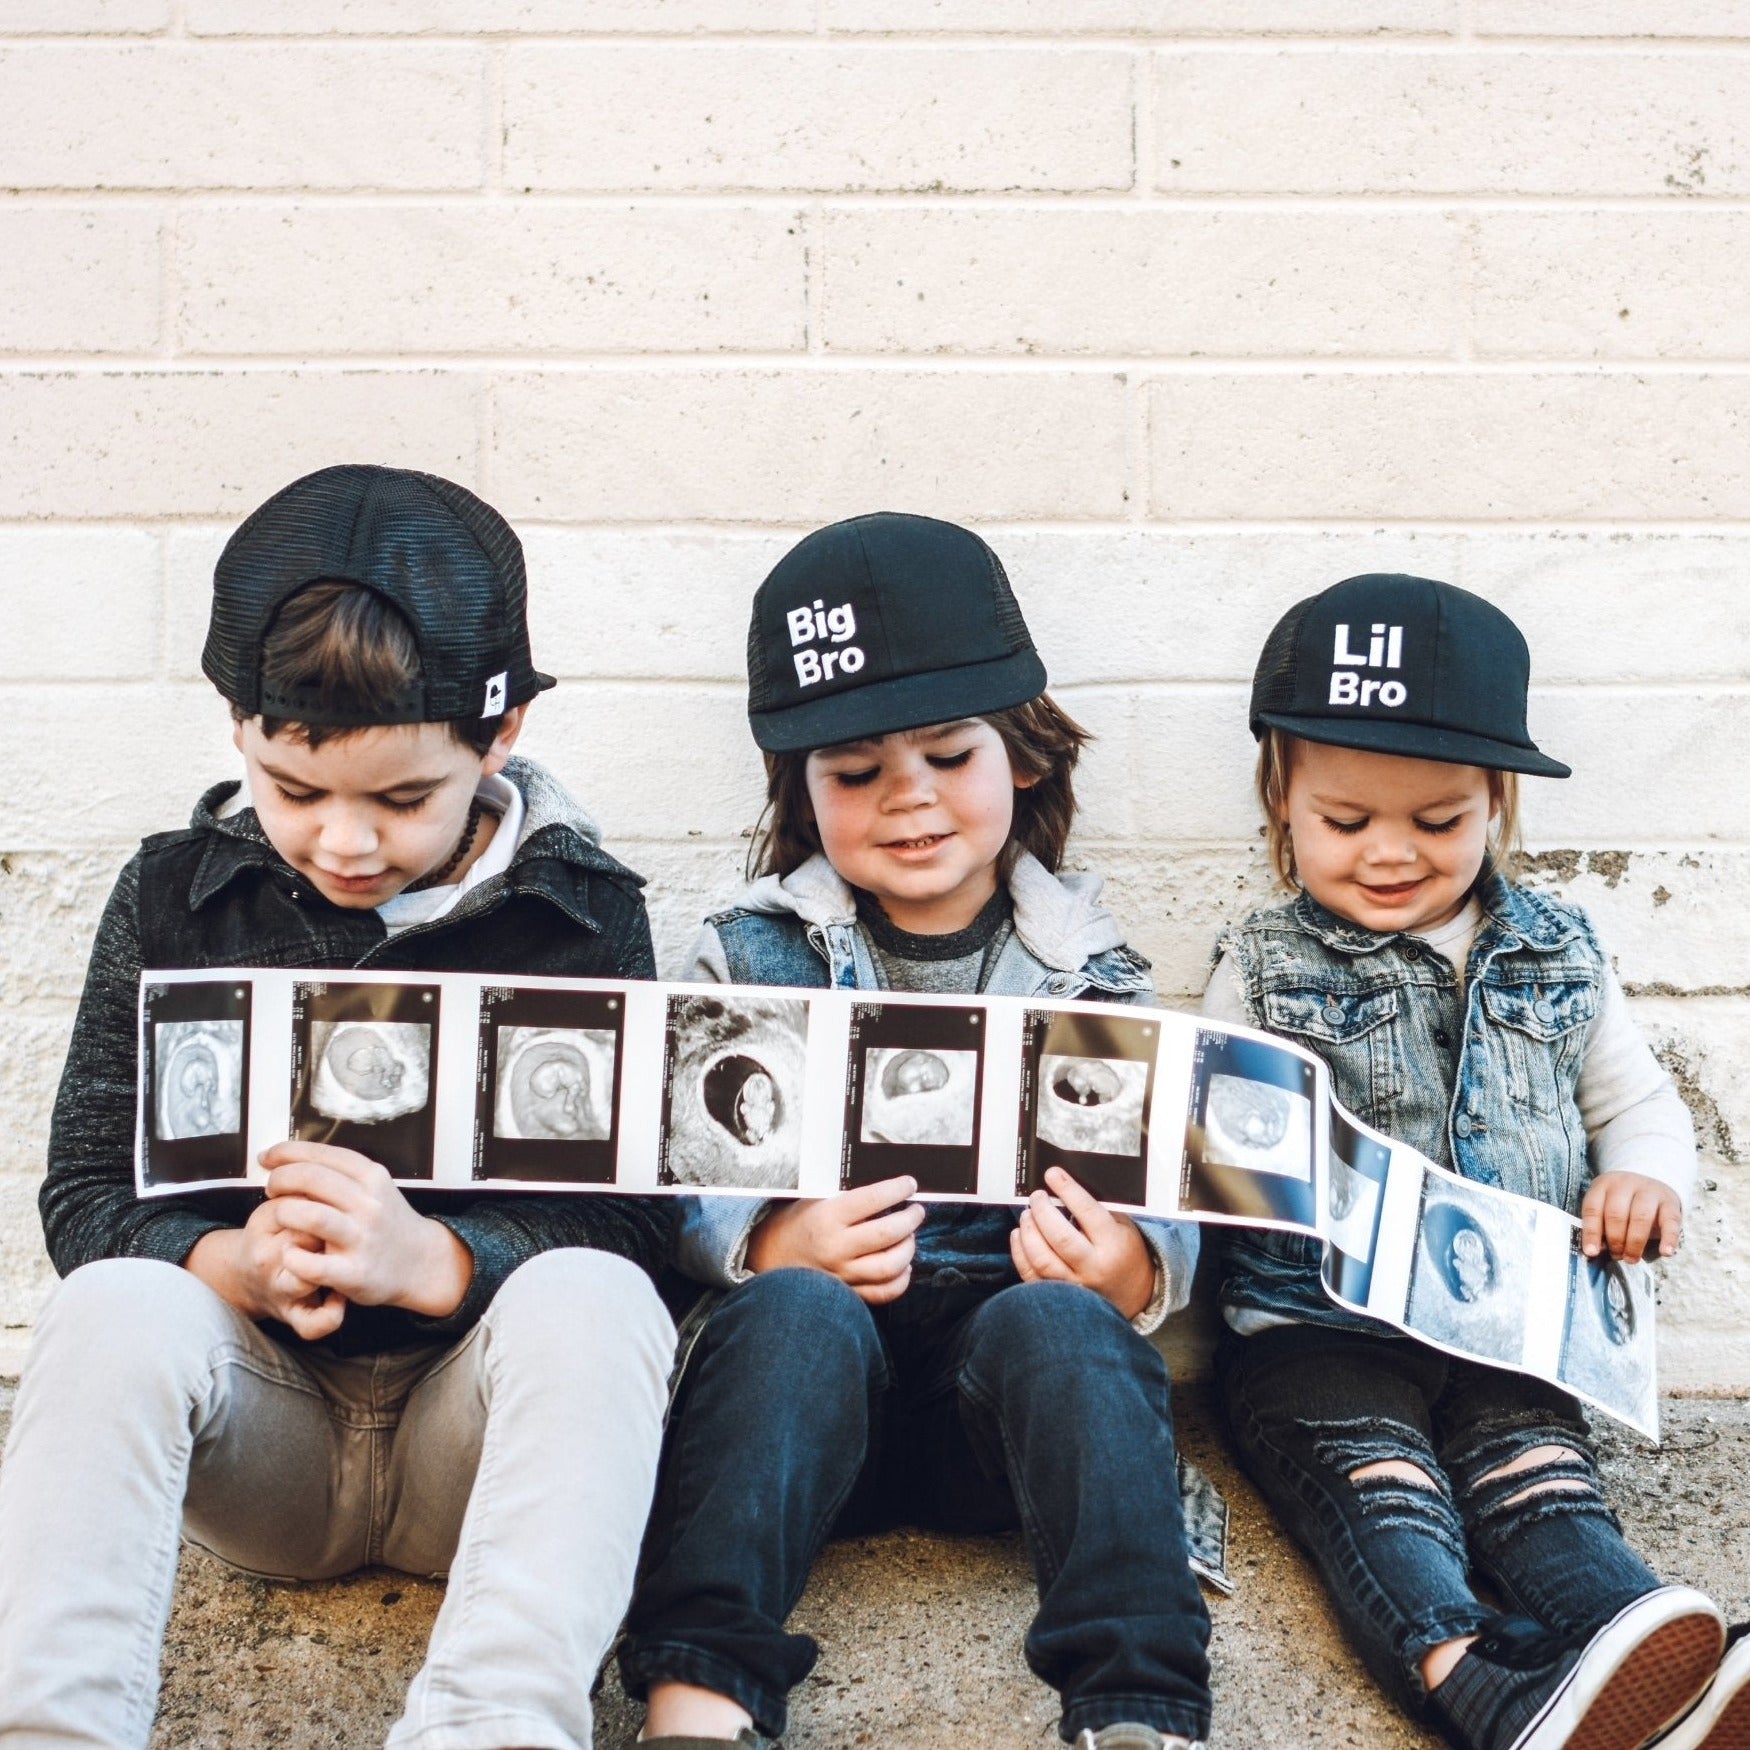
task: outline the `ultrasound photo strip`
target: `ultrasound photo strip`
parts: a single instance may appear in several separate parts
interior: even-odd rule
[[[1562,1210],[1454,1176],[1336,1106],[1323,1062],[1286,1040],[1157,1008],[1076,1001],[436,974],[219,969],[145,972],[141,983],[136,1187],[144,1198],[262,1184],[261,1151],[291,1136],[352,1148],[387,1166],[396,1181],[433,1196],[494,1189],[813,1198],[907,1174],[922,1197],[1017,1205],[1059,1167],[1099,1199],[1137,1213],[1306,1236],[1331,1300],[1446,1352],[1543,1377],[1656,1438],[1654,1302],[1648,1265],[1599,1265],[1577,1255],[1577,1223]]]

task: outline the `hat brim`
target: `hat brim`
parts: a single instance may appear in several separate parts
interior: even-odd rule
[[[771,711],[748,714],[755,742],[766,752],[802,752],[978,715],[1019,705],[1039,696],[1048,684],[1044,665],[1036,653],[1027,649],[999,659],[888,679]]]
[[[1418,723],[1361,718],[1298,717],[1287,713],[1261,712],[1256,721],[1304,740],[1345,748],[1553,778],[1569,778],[1572,769],[1535,749],[1467,732]]]

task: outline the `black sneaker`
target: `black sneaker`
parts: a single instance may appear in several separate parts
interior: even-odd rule
[[[1670,1585],[1641,1597],[1583,1641],[1563,1640],[1524,1618],[1507,1618],[1479,1637],[1432,1699],[1468,1742],[1494,1750],[1640,1750],[1687,1711],[1717,1670],[1724,1637],[1724,1622],[1711,1600],[1689,1588]]]

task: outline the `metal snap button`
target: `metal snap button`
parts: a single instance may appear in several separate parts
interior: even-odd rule
[[[1334,999],[1327,999],[1322,1011],[1323,1017],[1327,1022],[1334,1025],[1342,1022],[1345,1016],[1345,1012],[1342,1004]]]
[[[1470,1135],[1473,1127],[1471,1117],[1467,1114],[1460,1113],[1454,1123],[1454,1129],[1457,1134],[1462,1137]]]
[[[1555,1017],[1555,1011],[1553,1005],[1546,999],[1540,999],[1535,1002],[1533,1011],[1537,1019],[1546,1023],[1552,1022]]]

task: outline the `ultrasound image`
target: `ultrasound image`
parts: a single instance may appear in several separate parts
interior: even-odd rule
[[[325,1118],[364,1124],[380,1124],[424,1108],[430,1095],[431,1027],[427,1024],[369,1020],[341,1022],[313,1022],[309,1031],[316,1068],[308,1100],[313,1110]]]
[[[1606,1256],[1588,1260],[1577,1249],[1571,1254],[1565,1332],[1558,1374],[1561,1382],[1607,1406],[1636,1426],[1650,1431],[1656,1426],[1657,1408],[1655,1375],[1652,1279],[1646,1265],[1628,1265]]]
[[[916,1146],[967,1146],[973,1141],[979,1055],[973,1050],[876,1048],[868,1050],[860,1129],[861,1141]]]
[[[1526,1300],[1530,1279],[1537,1206],[1529,1201],[1497,1195],[1430,1173],[1426,1180],[1405,1318],[1411,1328],[1455,1349],[1484,1358],[1517,1363],[1524,1351]]]
[[[241,1129],[244,1037],[242,1020],[198,1020],[156,1022],[155,1135],[166,1140],[235,1134]]]
[[[601,1141],[610,1135],[615,1033],[599,1030],[507,1026],[499,1029],[494,1135],[504,1139],[568,1141]]]
[[[808,1005],[796,998],[699,995],[669,999],[662,1176],[664,1182],[726,1188],[793,1189],[799,1184]]]
[[[1204,1159],[1208,1163],[1311,1180],[1311,1102],[1304,1096],[1273,1084],[1218,1072],[1210,1076],[1206,1108]]]
[[[1091,1154],[1138,1156],[1143,1152],[1144,1104],[1150,1065],[1140,1060],[1044,1054],[1039,1062],[1041,1087],[1036,1120],[1038,1136],[1062,1149]]]

